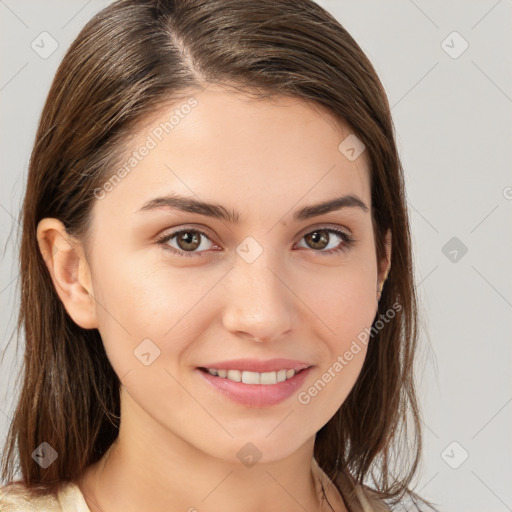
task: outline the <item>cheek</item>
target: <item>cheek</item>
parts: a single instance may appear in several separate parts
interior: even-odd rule
[[[298,403],[305,406],[311,415],[315,415],[325,423],[333,416],[346,399],[358,379],[367,354],[368,337],[377,309],[374,284],[372,280],[351,273],[351,276],[334,281],[324,288],[325,292],[320,295],[318,301],[315,305],[318,316],[310,316],[311,321],[316,327],[314,337],[318,339],[320,359],[314,379],[297,396]]]
[[[370,327],[377,311],[376,286],[371,268],[348,266],[337,272],[332,272],[324,277],[315,276],[314,282],[305,283],[302,293],[304,297],[309,297],[306,303],[311,307],[318,323],[323,324],[324,330],[321,332],[327,332],[332,347],[341,350],[355,337],[363,330]]]
[[[367,353],[368,335],[377,311],[376,288],[371,267],[358,266],[346,266],[337,273],[335,278],[332,272],[329,279],[316,279],[317,287],[310,290],[317,290],[315,302],[311,291],[309,295],[314,313],[308,316],[315,333],[313,336],[319,340],[320,363],[313,388],[306,389],[305,401],[322,392],[322,398],[315,403],[321,400],[332,416],[348,395],[360,373]],[[323,293],[318,293],[320,284]],[[303,293],[307,293],[305,287]]]
[[[208,293],[219,280],[220,276],[198,272],[192,281],[191,274],[183,269],[170,269],[168,264],[164,269],[161,264],[152,265],[147,262],[125,261],[124,265],[103,265],[95,275],[96,308],[99,324],[99,330],[112,365],[119,376],[140,364],[136,354],[146,348],[159,356],[155,363],[171,362],[178,359],[188,345],[189,341],[205,331],[212,320],[209,307]]]

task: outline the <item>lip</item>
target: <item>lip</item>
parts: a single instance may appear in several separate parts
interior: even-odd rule
[[[199,368],[204,368],[228,370],[252,371],[261,373],[281,370],[282,369],[293,369],[298,372],[313,365],[304,362],[290,359],[278,358],[264,361],[255,359],[249,359],[238,359],[208,363]]]
[[[296,394],[313,368],[313,365],[299,371],[291,379],[278,383],[269,385],[261,384],[246,384],[242,382],[235,382],[228,379],[211,375],[203,369],[197,368],[195,371],[211,386],[222,394],[236,403],[254,408],[271,406],[276,405],[284,401],[294,394]],[[241,369],[243,368],[230,366],[229,368],[224,368],[220,367],[219,369]],[[208,368],[219,368],[215,366],[208,366]],[[282,365],[279,369],[287,367]],[[244,371],[257,371],[248,369]]]

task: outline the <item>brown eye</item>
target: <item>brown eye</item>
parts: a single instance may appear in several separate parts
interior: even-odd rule
[[[339,229],[333,228],[326,228],[322,229],[317,229],[303,236],[308,248],[313,249],[321,255],[331,255],[340,251],[348,251],[354,244],[355,240],[353,236]],[[338,243],[336,245],[336,238],[338,239]]]
[[[203,247],[203,240],[209,241],[213,245],[207,234],[201,231],[193,229],[184,229],[165,235],[156,241],[158,244],[168,251],[179,256],[191,257],[194,256],[201,256],[205,249],[211,248],[206,242],[206,247]]]
[[[325,248],[329,242],[330,236],[324,231],[318,230],[308,234],[304,237],[312,248],[321,250]]]
[[[200,246],[201,240],[201,236],[198,232],[192,231],[183,231],[175,235],[177,245],[181,249],[185,251],[192,251],[196,249]]]

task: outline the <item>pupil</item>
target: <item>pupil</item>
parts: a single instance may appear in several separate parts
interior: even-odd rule
[[[181,237],[181,240],[186,244],[184,245],[196,244],[197,246],[198,238],[198,234],[193,232],[184,232]],[[193,249],[197,247],[192,247],[192,249]]]
[[[323,231],[315,231],[310,235],[311,241],[314,244],[322,244],[322,241],[327,244],[327,236],[325,232]],[[319,247],[322,248],[324,247]]]

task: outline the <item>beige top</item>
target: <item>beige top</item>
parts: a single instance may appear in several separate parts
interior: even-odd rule
[[[349,512],[390,512],[389,508],[384,502],[377,498],[371,490],[355,484],[353,477],[343,472],[339,474],[337,482],[342,494],[343,498],[340,497],[338,491],[318,464],[315,458],[312,458],[312,465],[321,479],[325,488],[327,494],[337,496],[337,501],[342,499]],[[337,503],[330,503],[335,511]],[[327,504],[325,504],[325,510],[331,510]],[[321,491],[318,482],[317,487],[317,492]]]
[[[27,493],[25,486],[20,481],[0,488],[0,512],[90,512],[84,497],[79,488],[76,484],[69,482],[64,484],[58,494],[57,499],[50,495],[48,496],[31,498]]]
[[[0,488],[0,512],[90,512],[81,490],[75,483],[67,482],[62,486],[57,498],[46,496],[38,498],[30,498],[23,483],[18,481]],[[342,484],[343,495],[349,507],[350,512],[385,512],[390,511],[384,503],[373,498],[369,492],[364,490],[361,486],[352,486],[350,491],[350,484],[347,479]]]

